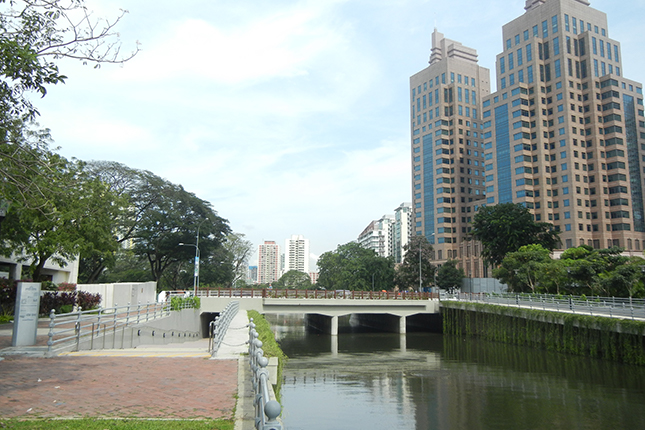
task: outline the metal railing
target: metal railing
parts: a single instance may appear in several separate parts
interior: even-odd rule
[[[209,328],[209,351],[214,357],[217,353],[231,322],[238,312],[239,308],[239,301],[228,302],[226,307],[215,320],[210,323]]]
[[[437,293],[420,292],[364,291],[336,290],[293,290],[271,289],[254,289],[203,289],[197,291],[197,297],[249,298],[270,298],[323,299],[358,299],[389,300],[395,299],[410,300],[426,300],[439,297]],[[187,294],[182,291],[171,291],[167,293],[171,296],[179,296]]]
[[[49,326],[47,346],[47,355],[51,356],[61,351],[68,350],[93,349],[106,348],[110,342],[112,348],[118,347],[117,338],[120,334],[120,345],[122,349],[125,341],[125,329],[146,322],[170,315],[171,307],[169,303],[140,303],[136,305],[117,306],[84,311],[79,307],[77,311],[68,313],[57,314],[52,309],[49,316]],[[167,331],[172,336],[188,336],[195,337],[193,332],[173,331]],[[161,336],[166,338],[166,332],[162,330],[158,330]],[[137,331],[137,336],[142,336],[141,329]],[[150,335],[155,336],[157,331],[152,330]],[[111,336],[111,341],[106,339]]]
[[[270,392],[271,388],[269,380],[269,372],[266,367],[269,361],[264,355],[262,348],[262,343],[258,338],[259,335],[255,329],[255,325],[252,318],[249,324],[249,360],[252,373],[252,379],[254,394],[255,416],[255,428],[258,430],[282,430],[282,426],[277,419],[281,412],[281,405],[275,400],[270,399]]]
[[[499,305],[522,307],[534,309],[572,313],[585,314],[626,319],[645,319],[645,299],[605,297],[596,297],[568,296],[541,294],[495,293],[459,293],[455,294],[442,296],[441,300],[455,300],[481,302]]]

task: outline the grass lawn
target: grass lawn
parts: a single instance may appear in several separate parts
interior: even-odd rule
[[[13,429],[17,430],[30,429],[38,429],[47,430],[51,429],[78,430],[177,430],[234,430],[234,425],[233,421],[227,420],[152,420],[130,419],[95,419],[91,418],[77,419],[50,419],[28,420],[6,419],[0,418],[0,429]]]

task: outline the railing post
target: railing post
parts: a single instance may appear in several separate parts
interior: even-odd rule
[[[54,332],[53,332],[55,325],[55,311],[53,308],[50,312],[49,317],[50,317],[49,328],[47,346],[48,344],[48,355],[50,355],[51,357],[53,345],[53,338]]]
[[[140,322],[141,307],[141,303],[139,300],[137,308],[137,324],[141,323]]]
[[[76,351],[80,350],[79,349],[80,342],[81,324],[81,316],[82,308],[79,306],[77,309],[77,319],[75,323],[76,344]]]
[[[146,309],[146,322],[150,321],[149,320],[149,306],[150,302],[148,301],[147,300]]]

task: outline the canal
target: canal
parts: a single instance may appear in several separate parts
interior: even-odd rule
[[[281,393],[285,430],[373,429],[549,429],[645,429],[645,369],[637,367],[472,339],[452,337],[429,333],[409,333],[405,335],[367,332],[347,324],[337,337],[305,331],[303,316],[266,315],[282,348],[290,358],[284,372]]]

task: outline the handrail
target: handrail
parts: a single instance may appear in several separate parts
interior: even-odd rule
[[[126,327],[145,322],[170,315],[171,309],[170,303],[148,303],[144,304],[121,306],[116,305],[110,308],[101,308],[83,311],[80,307],[74,312],[58,314],[52,309],[49,315],[49,328],[47,346],[47,355],[52,356],[55,351],[61,350],[71,347],[75,350],[79,350],[81,342],[89,342],[90,349],[94,349],[94,339],[103,336],[103,349],[105,345],[105,337],[110,331],[113,335],[112,347],[116,346],[116,335],[119,330],[124,331]],[[182,332],[186,337],[187,332]],[[123,335],[121,341],[123,344]]]
[[[566,296],[543,294],[509,293],[457,293],[457,294],[442,296],[442,300],[451,300],[481,302],[499,305],[512,306],[571,313],[577,313],[610,317],[615,318],[628,318],[632,319],[639,318],[645,318],[645,299],[601,297]]]
[[[254,392],[255,418],[255,428],[258,430],[282,430],[282,426],[277,419],[281,412],[281,405],[275,400],[270,400],[270,392],[269,373],[266,368],[269,362],[268,358],[264,357],[264,352],[261,348],[263,344],[258,338],[259,335],[255,329],[255,326],[252,317],[249,324],[249,360],[252,373],[252,380]]]
[[[280,298],[311,299],[353,299],[392,300],[396,299],[405,300],[426,300],[439,297],[437,293],[420,292],[367,291],[347,290],[302,290],[262,289],[243,289],[233,288],[231,289],[203,289],[197,291],[197,297],[213,297],[236,298],[244,299],[247,298]],[[182,291],[170,291],[166,293],[170,296],[182,296],[188,294]]]
[[[236,315],[239,309],[239,301],[228,302],[226,307],[209,325],[209,351],[213,358],[217,353],[230,324],[232,320]]]

